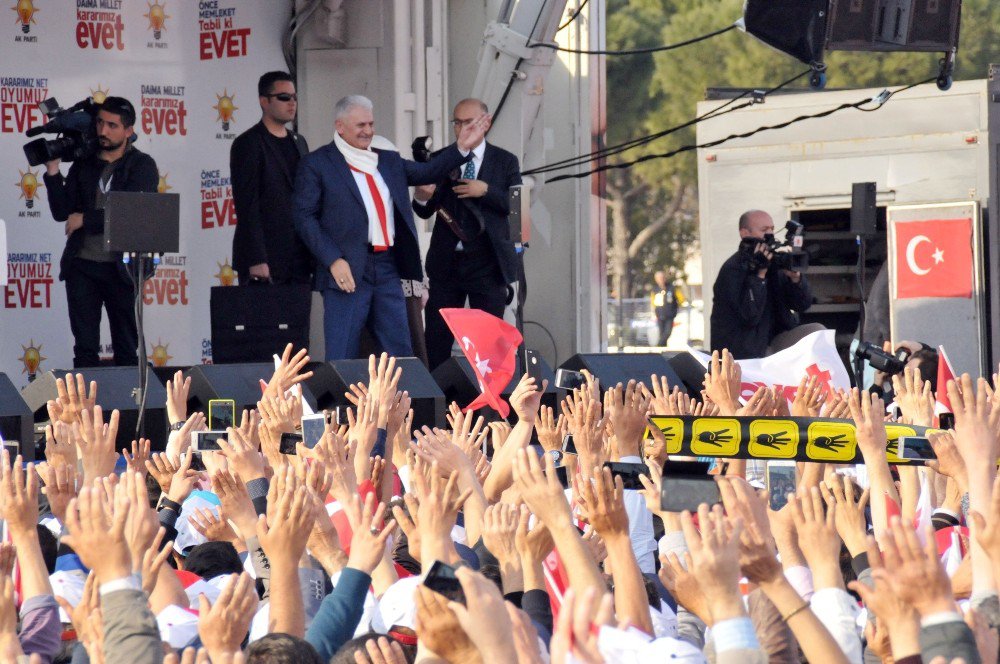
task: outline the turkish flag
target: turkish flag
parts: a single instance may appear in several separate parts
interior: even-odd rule
[[[485,406],[493,408],[505,419],[509,413],[509,406],[500,396],[502,391],[510,382],[515,370],[516,350],[523,340],[521,333],[513,326],[503,320],[478,309],[448,308],[440,310],[440,314],[458,341],[477,378],[482,394],[463,409],[467,412]]]
[[[894,225],[896,237],[896,297],[900,299],[934,297],[957,298],[971,298],[973,282],[972,218],[912,221],[897,221]]]
[[[956,380],[956,375],[946,354],[943,346],[938,346],[938,352],[939,356],[938,367],[936,382],[936,400],[944,412],[952,412],[950,401],[947,392],[947,383],[952,380]]]

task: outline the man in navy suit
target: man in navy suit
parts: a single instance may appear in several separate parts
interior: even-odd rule
[[[427,184],[439,181],[470,158],[472,149],[482,141],[489,119],[484,113],[458,133],[458,140],[426,164],[403,160],[398,152],[370,149],[375,127],[371,100],[356,94],[339,100],[335,108],[335,141],[300,159],[293,201],[293,219],[297,231],[316,259],[314,288],[323,294],[326,361],[357,357],[362,326],[368,326],[382,350],[396,356],[413,355],[401,279],[422,280],[423,276],[416,230],[409,202],[408,186]]]
[[[468,299],[469,306],[502,318],[508,295],[508,285],[518,280],[517,257],[511,238],[508,220],[510,187],[522,184],[517,156],[483,140],[473,148],[473,158],[436,185],[416,187],[413,206],[419,217],[426,218],[438,212],[426,259],[426,270],[430,281],[429,298],[426,310],[426,340],[429,366],[432,370],[451,356],[452,338],[440,313],[440,309],[463,307]],[[457,137],[465,126],[488,112],[486,105],[478,99],[464,99],[454,108],[452,124]]]

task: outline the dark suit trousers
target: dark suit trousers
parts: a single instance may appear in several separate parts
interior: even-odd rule
[[[74,368],[99,366],[100,362],[100,326],[103,306],[107,311],[114,353],[114,363],[118,366],[134,366],[138,364],[137,351],[138,337],[134,314],[135,291],[132,285],[123,278],[115,262],[97,262],[73,257],[72,268],[65,277],[67,300],[71,330],[74,336]]]
[[[353,294],[335,288],[323,289],[326,361],[357,358],[359,350],[362,329],[367,326],[374,336],[381,350],[397,357],[413,356],[405,299],[391,248],[388,252],[372,253],[367,256],[363,275],[353,275],[356,288]]]
[[[451,356],[454,337],[439,313],[442,308],[460,308],[465,306],[467,299],[470,308],[479,309],[499,318],[503,317],[507,296],[507,287],[495,259],[479,260],[467,260],[463,252],[456,252],[451,278],[443,280],[431,280],[426,315],[426,342],[429,367],[432,371]]]

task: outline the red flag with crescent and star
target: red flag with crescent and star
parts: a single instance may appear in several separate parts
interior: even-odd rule
[[[895,222],[896,244],[896,297],[900,299],[932,297],[953,298],[971,298],[973,288],[973,269],[972,220],[968,218]]]
[[[513,326],[503,320],[478,309],[446,308],[440,310],[440,314],[454,335],[475,373],[482,394],[462,410],[467,412],[485,406],[493,408],[505,419],[509,413],[509,405],[501,397],[502,390],[511,382],[516,366],[516,352],[523,339],[521,333]]]

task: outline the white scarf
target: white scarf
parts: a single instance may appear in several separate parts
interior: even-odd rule
[[[343,139],[339,134],[335,132],[334,137],[334,143],[345,159],[349,166],[369,175],[373,175],[377,172],[378,160],[378,153],[371,150],[363,150],[352,146]]]

